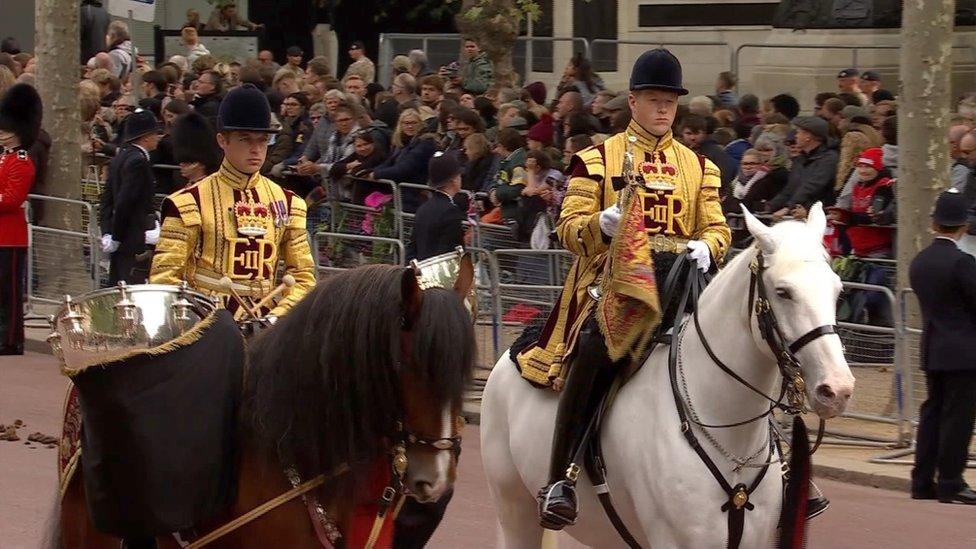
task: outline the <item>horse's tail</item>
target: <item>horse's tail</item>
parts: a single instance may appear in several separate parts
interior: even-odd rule
[[[61,501],[60,490],[55,490],[54,501],[46,521],[45,536],[40,546],[43,549],[63,549],[62,537],[61,510],[62,510]]]

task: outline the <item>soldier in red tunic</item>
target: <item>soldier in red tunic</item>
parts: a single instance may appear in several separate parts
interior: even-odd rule
[[[40,98],[34,88],[25,84],[19,84],[10,88],[0,100],[0,181],[0,355],[23,354],[24,335],[23,318],[23,302],[28,242],[26,215],[23,207],[35,179],[35,167],[27,152],[37,138],[40,127],[42,111]]]

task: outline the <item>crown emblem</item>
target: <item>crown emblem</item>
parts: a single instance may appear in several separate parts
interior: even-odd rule
[[[675,189],[675,183],[677,179],[678,173],[676,166],[667,161],[667,159],[663,151],[659,151],[653,155],[653,161],[645,161],[640,166],[640,172],[644,179],[646,188],[651,190],[666,191],[671,191]]]
[[[270,212],[268,207],[261,203],[239,201],[234,204],[234,211],[238,233],[250,237],[260,237],[265,235],[267,231],[267,223],[270,216]]]

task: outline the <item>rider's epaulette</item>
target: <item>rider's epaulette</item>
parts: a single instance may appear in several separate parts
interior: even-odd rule
[[[606,173],[606,169],[602,148],[597,146],[592,146],[580,151],[573,156],[570,165],[570,177],[588,177],[597,181],[602,181],[605,177]]]
[[[194,186],[187,188],[170,195],[166,200],[169,201],[178,213],[185,226],[197,226],[201,224],[200,208]]]

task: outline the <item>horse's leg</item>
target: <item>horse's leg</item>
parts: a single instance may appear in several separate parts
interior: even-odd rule
[[[481,425],[481,447],[483,464],[494,506],[498,513],[499,525],[498,547],[506,549],[536,549],[541,547],[544,531],[538,523],[538,513],[534,496],[526,487],[517,468],[510,449],[510,432],[508,402],[512,382],[521,383],[519,379],[509,379],[518,375],[512,364],[506,364],[507,357],[499,361],[490,376],[483,394]]]

